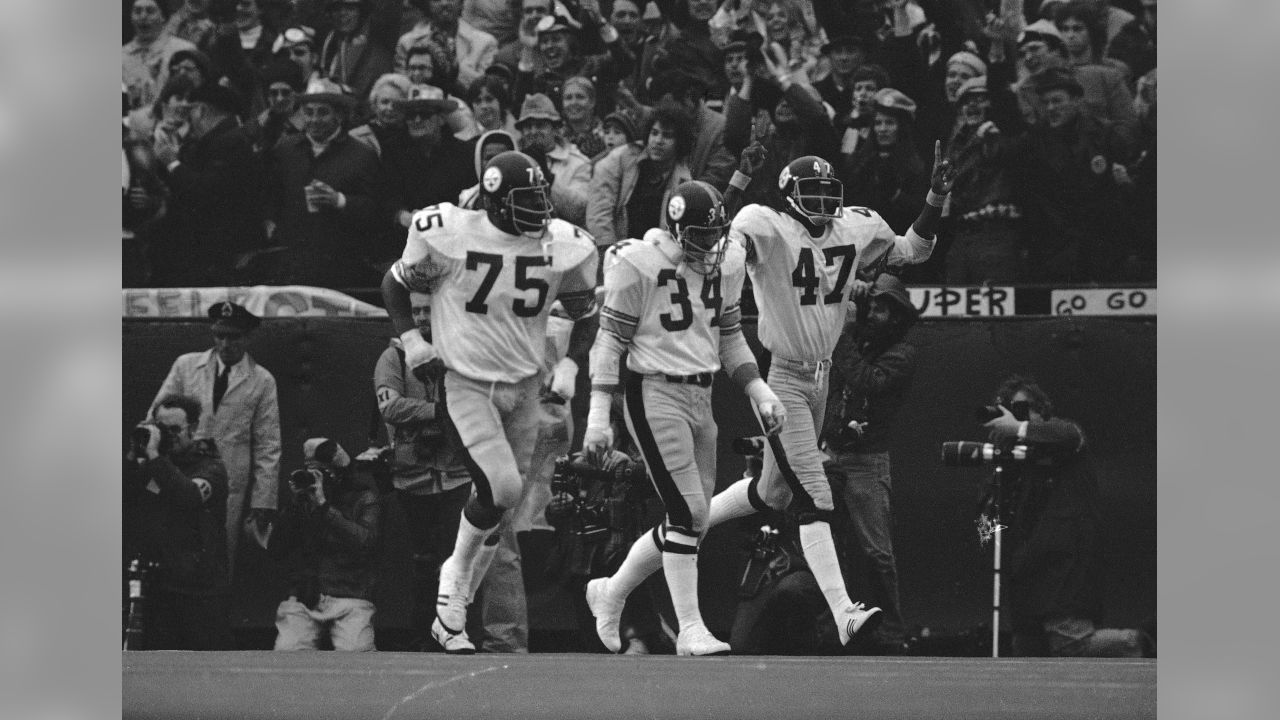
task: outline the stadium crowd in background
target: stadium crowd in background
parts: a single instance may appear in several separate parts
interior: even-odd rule
[[[907,283],[1055,282],[1077,284],[1154,281],[1156,0],[1026,0],[1022,15],[1002,16],[1003,3],[972,0],[445,0],[126,0],[122,70],[124,281],[131,288],[295,283],[349,290],[371,289],[401,249],[408,215],[476,185],[468,159],[481,132],[503,129],[544,166],[561,216],[589,228],[604,245],[660,220],[646,202],[686,175],[725,190],[738,151],[756,138],[770,151],[766,176],[803,154],[821,154],[838,167],[849,204],[871,206],[901,233],[917,214],[934,141],[971,177],[940,223],[938,247],[928,263],[905,271]],[[750,186],[748,201],[777,200],[770,182]],[[598,181],[610,190],[587,200],[583,188]],[[320,118],[307,114],[308,101],[332,108]],[[676,149],[660,161],[664,134]],[[373,152],[350,146],[348,133]]]

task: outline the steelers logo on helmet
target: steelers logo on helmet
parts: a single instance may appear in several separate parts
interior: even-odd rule
[[[481,199],[492,223],[500,229],[510,234],[540,239],[544,234],[552,213],[549,191],[543,172],[535,160],[527,155],[517,151],[507,151],[494,156],[488,163],[482,176],[481,189]]]
[[[695,272],[704,275],[712,275],[717,271],[725,255],[724,237],[728,228],[722,196],[718,190],[703,181],[688,181],[679,185],[673,193],[667,209],[667,226],[682,248],[686,265]]]
[[[791,211],[814,223],[823,224],[841,215],[843,203],[843,184],[835,177],[831,163],[817,156],[810,155],[794,159],[779,175],[779,186]]]
[[[677,194],[670,199],[668,207],[668,213],[670,218],[677,221],[683,218],[686,206],[684,198]]]
[[[492,166],[485,170],[483,180],[484,186],[487,191],[491,193],[496,192],[502,182],[503,177],[500,169]]]

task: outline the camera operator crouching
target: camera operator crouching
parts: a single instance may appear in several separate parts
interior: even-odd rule
[[[1098,628],[1102,615],[1100,578],[1102,550],[1099,533],[1099,488],[1086,437],[1077,423],[1053,416],[1051,400],[1033,379],[1015,374],[1004,381],[995,394],[997,416],[985,423],[997,456],[1003,452],[1003,467],[1014,480],[1001,482],[1007,491],[1001,501],[1014,550],[1011,558],[1010,595],[1013,617],[1013,654],[1026,656],[1151,657],[1155,655],[1154,620],[1141,629]],[[1026,446],[1022,453],[1008,451],[1015,446]]]
[[[159,399],[149,419],[131,430],[129,448],[123,463],[122,542],[125,566],[148,567],[145,587],[131,588],[131,594],[142,604],[131,611],[146,618],[136,617],[129,630],[128,649],[231,650],[234,644],[230,630],[225,525],[228,484],[227,472],[213,440],[193,438],[202,412],[201,402],[189,396],[170,394]]]
[[[303,444],[305,467],[290,474],[291,503],[280,514],[267,549],[287,564],[291,595],[279,604],[276,616],[277,635],[274,650],[320,650],[326,637],[336,651],[375,651],[373,594],[377,567],[376,551],[381,507],[372,470],[365,461],[354,462],[337,442],[324,438],[310,438]]]
[[[575,600],[575,612],[584,644],[591,649],[600,649],[594,618],[585,600],[585,586],[589,580],[610,575],[616,571],[640,534],[661,522],[663,514],[662,506],[646,473],[643,461],[617,449],[607,452],[598,468],[579,453],[557,459],[551,483],[552,498],[545,515],[556,531],[557,544],[548,560],[548,573],[558,578]],[[667,589],[661,574],[655,574],[628,597],[622,613],[619,631],[625,654],[669,654],[674,652],[674,639],[663,630],[659,613],[670,608]]]

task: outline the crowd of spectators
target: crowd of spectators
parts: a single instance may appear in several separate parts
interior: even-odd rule
[[[1156,0],[1134,0],[721,0],[126,0],[122,60],[122,185],[123,285],[130,287],[302,284],[341,289],[372,288],[401,250],[411,212],[439,202],[462,203],[476,183],[477,141],[497,130],[544,166],[559,215],[590,230],[602,247],[661,224],[660,202],[678,183],[691,178],[725,189],[739,152],[756,138],[769,150],[764,179],[804,153],[821,155],[838,168],[849,204],[871,207],[902,233],[918,213],[935,142],[962,169],[932,259],[905,272],[908,283],[1093,283],[1154,281],[1155,219]],[[773,182],[751,184],[748,202],[776,202]]]

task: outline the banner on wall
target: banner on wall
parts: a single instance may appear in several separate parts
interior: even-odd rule
[[[127,318],[206,318],[209,306],[227,300],[239,304],[260,317],[387,317],[386,310],[331,289],[306,286],[254,286],[250,287],[154,288],[122,289],[123,306],[122,315]]]
[[[975,317],[1097,315],[1140,317],[1156,317],[1156,288],[1113,288],[1057,289],[1041,287],[989,286],[944,286],[940,287],[908,287],[911,299],[924,318],[971,318]]]

